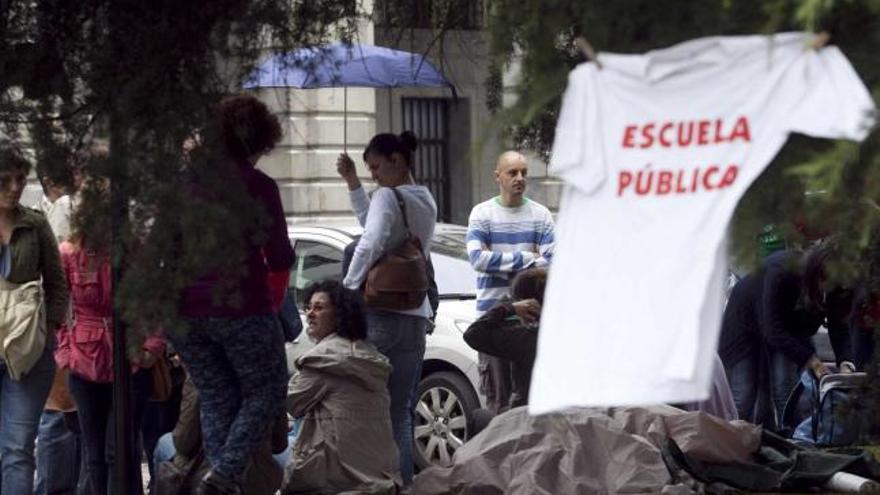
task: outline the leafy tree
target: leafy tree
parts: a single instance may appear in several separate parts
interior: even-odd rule
[[[569,70],[584,59],[573,40],[582,35],[598,50],[626,53],[640,53],[702,36],[766,33],[795,30],[828,31],[831,39],[846,54],[877,100],[880,95],[880,68],[876,54],[880,44],[880,0],[713,0],[694,2],[683,0],[621,0],[610,2],[587,0],[487,0],[487,19],[494,73],[488,82],[496,94],[501,91],[499,72],[516,62],[522,75],[514,89],[517,102],[508,108],[500,108],[500,98],[494,98],[497,121],[514,143],[548,156],[561,97]],[[765,173],[755,182],[738,206],[731,228],[732,252],[743,267],[755,266],[759,258],[758,239],[769,223],[792,244],[804,243],[806,235],[820,233],[833,236],[840,248],[829,276],[845,286],[858,286],[869,293],[865,305],[880,306],[880,154],[880,131],[876,127],[862,145],[793,136]],[[880,410],[880,382],[867,399],[875,418]]]
[[[224,93],[236,92],[262,55],[320,43],[330,38],[350,39],[364,14],[356,0],[153,0],[146,2],[138,0],[0,0],[0,129],[11,141],[29,143],[40,166],[51,170],[83,165],[91,179],[83,194],[83,224],[97,229],[98,213],[116,211],[113,250],[114,269],[123,276],[116,286],[116,306],[131,327],[131,345],[137,347],[141,337],[158,328],[179,328],[176,316],[180,288],[207,270],[240,271],[244,228],[257,222],[255,210],[228,193],[210,205],[187,196],[188,176],[219,177],[228,172],[210,153],[212,134],[205,127],[212,107]],[[115,192],[113,204],[108,203],[106,178]],[[201,138],[200,152],[186,152]],[[235,299],[234,290],[217,296]]]

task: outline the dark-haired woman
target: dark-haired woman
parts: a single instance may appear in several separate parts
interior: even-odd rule
[[[337,162],[337,170],[347,183],[354,212],[365,230],[355,249],[348,272],[343,283],[348,289],[359,289],[365,281],[368,271],[385,253],[401,244],[407,235],[402,212],[392,188],[396,189],[402,196],[410,232],[420,241],[424,254],[428,258],[437,212],[436,204],[429,190],[424,186],[416,185],[413,176],[413,153],[417,147],[417,140],[411,132],[398,135],[387,133],[374,136],[363,153],[363,158],[373,179],[379,186],[369,199],[356,174],[353,161],[346,155],[342,155]],[[391,400],[390,411],[395,438],[400,452],[400,469],[404,484],[410,484],[413,476],[413,411],[415,404],[415,395],[424,356],[426,334],[432,311],[426,296],[419,308],[406,311],[393,311],[367,310],[368,338],[390,361],[393,368],[388,384]]]
[[[30,165],[10,144],[0,142],[0,291],[21,290],[23,285],[35,282],[41,286],[45,311],[46,328],[37,330],[47,333],[45,343],[35,339],[36,344],[24,355],[20,355],[14,364],[5,362],[0,357],[0,454],[2,469],[1,494],[32,494],[35,468],[34,449],[40,417],[52,384],[55,368],[52,352],[55,331],[63,321],[68,301],[68,293],[61,267],[56,239],[46,218],[39,212],[23,207],[19,203],[27,182]],[[0,318],[8,317],[13,312],[5,307],[0,307]],[[11,370],[20,366],[21,375],[13,379]],[[0,328],[0,339],[6,340],[6,328]],[[22,318],[37,318],[37,315],[21,315]]]
[[[239,494],[252,453],[261,442],[266,429],[283,406],[287,373],[282,333],[267,281],[273,273],[277,275],[289,271],[294,260],[278,187],[274,180],[254,166],[259,158],[270,151],[281,138],[280,124],[263,103],[251,96],[232,96],[221,101],[205,137],[206,149],[214,160],[206,170],[196,169],[196,196],[212,199],[229,197],[231,191],[247,196],[228,198],[233,202],[251,203],[251,210],[261,212],[260,224],[244,226],[222,242],[242,244],[244,265],[238,272],[221,269],[205,275],[183,291],[180,311],[188,322],[188,330],[169,336],[188,369],[200,399],[204,446],[211,468],[201,480],[197,490],[199,494]],[[235,288],[236,297],[216,297]],[[229,211],[230,215],[248,215],[251,211]],[[220,203],[217,207],[231,209],[230,203]]]
[[[296,360],[296,372],[289,384],[286,409],[292,416],[305,418],[293,448],[291,460],[286,467],[282,493],[396,493],[400,483],[397,464],[397,451],[392,434],[389,412],[389,397],[386,385],[391,369],[387,358],[366,341],[367,325],[358,293],[344,288],[338,281],[315,283],[306,290],[308,335],[316,344],[314,348]]]
[[[60,247],[63,271],[69,285],[73,318],[59,333],[59,346],[56,352],[56,360],[59,366],[69,371],[69,388],[77,409],[83,445],[85,464],[83,493],[94,495],[117,493],[114,487],[116,453],[113,414],[114,405],[113,382],[113,319],[110,250],[110,218],[100,206],[109,204],[109,197],[96,190],[94,194],[87,194],[74,216],[70,241],[62,243]],[[146,339],[140,350],[129,358],[133,369],[131,378],[132,402],[131,414],[134,431],[139,431],[146,402],[151,392],[152,378],[149,370],[165,352],[164,339],[152,336]],[[133,495],[143,493],[140,468],[133,468],[128,475],[130,483],[124,493]],[[136,466],[140,465],[139,449],[131,449]]]
[[[797,382],[801,370],[808,369],[818,378],[830,371],[818,357],[811,338],[824,323],[827,327],[839,369],[845,372],[854,370],[852,345],[846,321],[853,304],[845,291],[826,288],[824,266],[829,252],[826,247],[819,247],[804,254],[797,251],[781,251],[771,254],[759,269],[743,278],[732,290],[723,316],[719,352],[725,368],[740,419],[763,424],[772,429],[782,429],[782,414],[789,394]],[[762,390],[769,390],[771,404],[758,404],[758,397]],[[765,382],[761,383],[761,366],[766,367]],[[764,411],[756,412],[756,405],[764,407]]]

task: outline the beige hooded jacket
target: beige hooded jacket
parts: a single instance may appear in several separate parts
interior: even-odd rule
[[[292,458],[285,470],[282,493],[396,493],[400,485],[398,451],[394,443],[389,412],[387,381],[391,368],[389,361],[365,340],[351,341],[332,333],[296,361],[297,372],[290,381],[286,403],[288,412],[295,417],[305,417],[293,450]]]

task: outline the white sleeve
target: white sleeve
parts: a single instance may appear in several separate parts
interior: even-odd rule
[[[874,103],[869,92],[847,59],[837,47],[830,46],[819,50],[808,50],[803,63],[793,71],[792,77],[797,78],[791,83],[804,85],[803,97],[795,106],[788,119],[788,130],[819,138],[862,140],[866,137],[874,123],[876,111]]]
[[[391,229],[397,209],[396,199],[392,191],[387,188],[379,188],[374,192],[364,226],[364,232],[357,244],[346,276],[342,284],[347,288],[357,291],[365,280],[370,268],[383,254],[391,234]]]
[[[363,186],[349,192],[349,196],[353,211],[358,219],[358,223],[363,227],[365,226],[366,220],[370,206],[370,200]]]
[[[55,232],[56,237],[63,240],[69,239],[71,234],[71,223],[72,213],[71,198],[68,196],[64,196],[57,200],[62,202],[59,206],[62,217],[61,221],[58,224],[58,232]]]
[[[594,81],[598,69],[592,64],[581,64],[569,74],[568,85],[564,94],[556,129],[548,173],[561,177],[569,183],[585,192],[589,192],[601,185],[606,176],[598,103]]]

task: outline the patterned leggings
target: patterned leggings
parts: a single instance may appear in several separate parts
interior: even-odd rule
[[[262,440],[266,430],[282,408],[286,393],[287,371],[282,333],[277,317],[269,315],[237,318],[196,318],[188,320],[189,329],[169,336],[186,367],[198,392],[201,406],[201,424],[205,451],[214,471],[219,474],[239,481],[243,480],[250,454]]]

